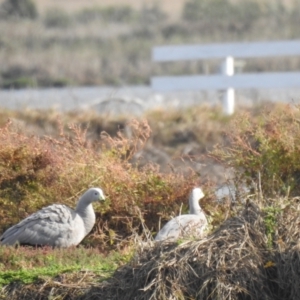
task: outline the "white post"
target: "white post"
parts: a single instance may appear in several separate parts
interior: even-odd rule
[[[235,91],[233,88],[229,87],[225,92],[223,96],[223,110],[224,114],[228,115],[232,115],[234,113],[235,99]],[[233,76],[234,74],[234,58],[230,56],[228,56],[223,63],[222,68],[222,74],[225,76]]]

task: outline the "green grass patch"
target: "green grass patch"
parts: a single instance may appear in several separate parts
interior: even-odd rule
[[[41,280],[45,280],[59,276],[66,273],[91,272],[100,280],[110,277],[118,267],[128,262],[131,257],[131,252],[123,253],[113,251],[107,255],[103,255],[97,248],[82,248],[84,247],[65,249],[38,248],[22,247],[17,248],[7,247],[0,247],[0,285],[5,285],[15,282],[27,284]]]

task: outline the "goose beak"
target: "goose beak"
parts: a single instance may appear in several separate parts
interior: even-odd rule
[[[102,192],[99,196],[99,201],[104,201],[105,199],[105,197],[103,193]]]
[[[199,194],[199,199],[201,199],[205,197],[204,193],[203,192],[201,188]]]

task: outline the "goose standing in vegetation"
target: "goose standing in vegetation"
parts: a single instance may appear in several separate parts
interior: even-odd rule
[[[163,227],[158,233],[156,237],[155,236],[155,241],[165,241],[163,240],[173,241],[184,236],[190,235],[198,237],[203,235],[208,223],[205,215],[199,204],[199,200],[203,198],[204,194],[200,188],[194,188],[190,194],[189,199],[189,214],[180,215],[172,219],[167,223]]]
[[[95,215],[92,202],[103,200],[105,199],[103,192],[100,188],[90,188],[81,196],[75,210],[72,209],[64,205],[56,204],[51,205],[40,210],[26,218],[17,224],[6,230],[0,238],[1,244],[6,245],[22,244],[43,246],[46,245],[54,247],[68,247],[78,245],[91,230],[95,223]]]

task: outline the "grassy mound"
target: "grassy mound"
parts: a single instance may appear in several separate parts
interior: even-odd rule
[[[108,283],[88,291],[83,299],[157,299],[235,299],[239,300],[258,299],[288,299],[295,300],[300,298],[299,282],[300,278],[300,236],[299,229],[300,215],[299,199],[295,198],[290,200],[290,206],[283,208],[279,218],[281,232],[276,233],[276,241],[273,247],[269,247],[267,231],[269,214],[252,202],[247,202],[245,208],[240,215],[229,219],[222,224],[219,229],[205,239],[192,241],[184,241],[179,244],[166,244],[149,247],[140,252],[130,264],[120,268]]]
[[[203,240],[195,241],[187,241],[180,244],[158,245],[147,249],[140,254],[132,264],[119,269],[108,285],[101,288],[92,289],[89,293],[89,299],[103,298],[110,299],[274,299],[273,294],[274,289],[267,279],[274,274],[273,268],[268,268],[268,263],[273,260],[273,255],[268,252],[266,241],[263,233],[264,229],[264,223],[259,210],[255,205],[249,204],[241,216],[229,219],[214,233]]]
[[[299,227],[291,226],[289,217],[280,227],[286,231],[285,239],[278,240],[271,249],[268,243],[267,224],[268,214],[251,201],[247,201],[244,209],[238,216],[230,218],[226,221],[212,234],[201,240],[184,240],[177,243],[154,244],[150,242],[145,246],[138,249],[130,263],[120,267],[111,278],[105,281],[99,282],[103,277],[86,273],[83,281],[73,274],[62,275],[54,279],[42,283],[22,286],[10,285],[5,290],[10,299],[31,299],[39,288],[39,299],[48,299],[49,295],[63,299],[120,299],[124,300],[135,299],[139,300],[148,299],[231,299],[235,300],[266,299],[274,300],[278,299],[295,300],[300,298],[299,282],[300,278],[300,258]],[[283,210],[278,220],[285,220],[287,214],[300,221],[300,214],[299,199],[290,199],[298,208],[293,205]],[[76,285],[67,283],[72,276],[77,277],[70,280]],[[282,235],[278,232],[277,239]]]

